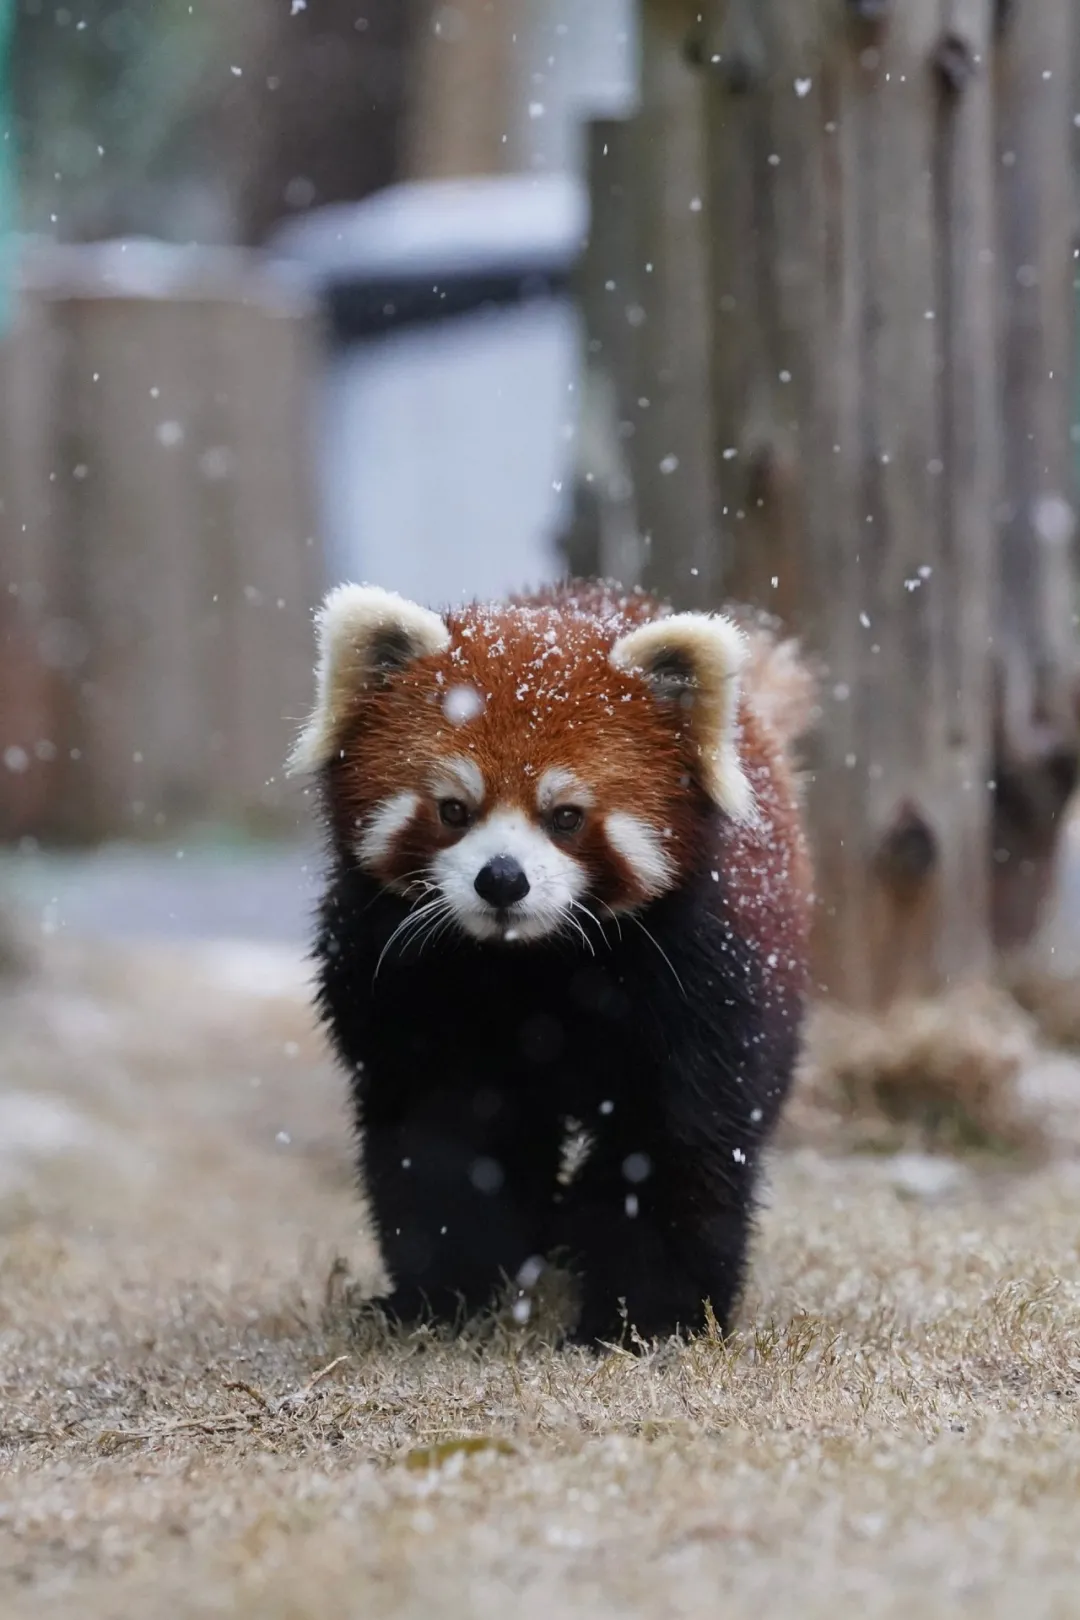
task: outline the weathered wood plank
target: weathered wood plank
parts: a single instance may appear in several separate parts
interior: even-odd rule
[[[771,137],[766,111],[769,74],[803,73],[808,59],[799,47],[788,49],[779,63],[768,64],[759,8],[742,0],[714,7],[705,37],[707,197],[712,225],[709,246],[712,334],[712,411],[726,593],[791,617],[797,597],[794,574],[796,520],[793,454],[782,432],[775,398],[778,372],[771,349],[765,301],[772,236],[761,216],[770,185]],[[786,20],[800,21],[790,10]]]
[[[717,513],[713,471],[710,384],[710,314],[706,272],[707,220],[704,162],[704,80],[693,59],[698,42],[699,0],[646,0],[642,8],[641,107],[631,126],[635,237],[630,271],[636,292],[630,315],[638,328],[632,438],[628,440],[638,516],[644,542],[643,584],[687,608],[709,605],[718,591],[720,560],[715,531]]]
[[[989,757],[987,682],[993,580],[994,370],[989,278],[993,246],[987,50],[989,6],[915,0],[870,21],[853,7],[788,0],[733,0],[714,15],[709,157],[713,232],[716,403],[732,564],[727,578],[732,594],[783,614],[824,662],[823,721],[814,749],[810,803],[822,897],[817,943],[820,976],[828,991],[855,1005],[874,1006],[985,970],[990,956],[986,870]],[[983,55],[983,71],[948,84],[949,50]]]
[[[496,173],[508,169],[516,156],[512,146],[515,35],[521,18],[521,0],[460,0],[453,6],[431,6],[417,45],[412,97],[403,146],[403,169],[409,178],[436,179]]]
[[[191,700],[198,687],[195,648],[191,632],[199,598],[195,546],[198,522],[194,469],[199,447],[192,443],[194,404],[209,362],[197,304],[150,300],[79,297],[56,307],[68,344],[65,366],[65,411],[57,443],[58,474],[66,504],[64,541],[76,621],[82,625],[88,655],[80,676],[77,707],[80,759],[71,779],[66,829],[73,837],[168,830],[189,820],[205,805],[205,714]]]
[[[64,572],[60,564],[50,432],[55,409],[56,337],[46,305],[30,300],[17,305],[14,320],[0,350],[0,840],[39,833],[46,824],[71,743],[69,724],[72,675],[80,655],[63,596]]]
[[[590,222],[585,250],[576,272],[576,294],[585,328],[574,529],[566,538],[567,563],[572,573],[615,577],[628,587],[641,583],[643,556],[629,445],[636,432],[641,262],[638,245],[634,130],[629,120],[596,120],[587,127],[586,147],[590,200]]]
[[[218,372],[214,398],[217,447],[234,471],[214,486],[222,522],[211,545],[218,552],[225,534],[229,579],[219,581],[221,653],[229,673],[218,693],[217,795],[235,814],[280,825],[296,824],[301,814],[301,791],[285,779],[282,770],[297,724],[309,701],[312,613],[325,582],[313,525],[314,498],[306,453],[310,431],[303,382],[314,367],[312,330],[288,311],[253,306],[218,308],[214,327]]]
[[[954,866],[946,887],[973,896],[967,918],[946,908],[941,920],[943,959],[961,969],[973,947],[966,931],[972,915],[986,919],[993,873],[989,850],[992,803],[985,771],[992,754],[992,652],[999,591],[993,521],[999,496],[1000,372],[995,334],[997,322],[994,253],[996,227],[992,164],[986,161],[993,148],[993,8],[984,0],[943,0],[941,34],[935,60],[941,93],[936,160],[937,230],[940,247],[939,317],[942,336],[942,526],[938,572],[932,599],[944,621],[935,632],[942,641],[944,744],[950,764],[944,791],[961,796],[966,806],[967,835],[949,841],[943,857]],[[971,588],[990,567],[990,580]]]
[[[998,625],[994,920],[995,938],[1006,948],[1028,939],[1052,884],[1061,813],[1076,781],[1078,744],[1075,532],[1076,528],[1075,449],[1070,440],[1076,341],[1075,261],[1076,191],[1070,156],[1073,120],[1080,104],[1070,67],[1076,60],[1080,18],[1069,0],[1017,0],[1003,11],[997,50],[997,128],[1000,316],[1003,336],[1003,485],[1000,612]]]
[[[155,263],[153,291],[135,290],[140,271],[111,274],[96,255],[62,252],[38,270],[23,303],[26,338],[12,350],[11,389],[0,401],[9,429],[0,446],[0,487],[7,523],[4,552],[5,603],[0,730],[19,769],[12,778],[21,792],[3,795],[2,832],[74,840],[183,833],[193,822],[224,819],[280,828],[297,826],[298,795],[281,784],[281,765],[307,699],[310,676],[310,613],[323,580],[313,510],[307,422],[315,361],[311,311],[254,275],[244,260]]]

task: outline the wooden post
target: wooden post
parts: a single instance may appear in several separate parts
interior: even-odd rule
[[[1003,343],[1002,536],[1000,609],[998,625],[994,845],[994,930],[1003,948],[1026,943],[1053,882],[1061,814],[1077,780],[1078,736],[1075,449],[1070,436],[1076,339],[1076,184],[1070,154],[1080,89],[1072,72],[1080,29],[1075,0],[1016,0],[999,10],[997,163],[1000,225],[999,284]]]
[[[244,63],[243,73],[227,86],[218,115],[217,148],[230,179],[239,241],[262,242],[281,220],[310,208],[357,200],[398,178],[418,26],[428,8],[425,0],[322,0],[301,5],[239,0],[219,11],[223,51],[230,50],[229,62]]]
[[[520,0],[456,0],[453,6],[426,6],[426,0],[414,0],[428,12],[421,25],[403,162],[408,178],[441,179],[506,171],[513,161],[513,53]]]
[[[818,972],[828,993],[867,1009],[983,972],[990,961],[988,874],[991,756],[988,647],[994,600],[995,406],[990,0],[908,0],[904,5],[806,0],[732,0],[714,10],[707,44],[717,460],[723,482],[729,594],[783,613],[824,662],[823,719],[816,741],[811,807],[820,889]]]
[[[82,651],[65,593],[51,428],[56,408],[57,357],[56,332],[47,307],[29,300],[18,303],[13,321],[0,343],[0,840],[6,841],[40,833],[54,801],[73,739],[70,731],[73,693]]]
[[[646,0],[642,15],[641,106],[635,118],[590,126],[589,167],[592,224],[581,284],[591,380],[610,395],[606,415],[615,423],[632,484],[631,510],[638,533],[622,540],[600,564],[627,584],[642,583],[683,607],[709,606],[719,592],[715,490],[712,459],[703,102],[703,79],[695,64],[701,45],[697,0]]]
[[[629,443],[636,432],[640,275],[635,226],[636,192],[634,128],[627,120],[600,120],[587,126],[587,165],[590,200],[590,222],[587,243],[577,271],[577,295],[584,322],[585,353],[582,373],[574,528],[563,544],[571,573],[617,579],[627,587],[640,584],[644,562]]]
[[[632,170],[635,180],[634,304],[631,313],[640,325],[634,396],[629,402],[635,432],[628,442],[645,557],[643,583],[683,607],[702,607],[713,601],[719,588],[711,434],[708,290],[707,286],[703,79],[695,64],[702,48],[699,0],[644,0],[642,11],[641,108],[632,125]]]

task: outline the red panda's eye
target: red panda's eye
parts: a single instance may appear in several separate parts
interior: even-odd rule
[[[469,819],[469,811],[467,805],[462,801],[455,799],[444,799],[439,802],[440,818],[444,825],[455,829],[467,826]]]
[[[553,810],[550,818],[552,827],[556,832],[564,834],[572,834],[580,829],[584,820],[584,812],[579,808],[571,806],[560,806]]]

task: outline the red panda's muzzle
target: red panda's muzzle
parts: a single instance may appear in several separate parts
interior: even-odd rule
[[[547,832],[518,807],[499,805],[432,857],[429,867],[430,880],[447,903],[449,914],[462,931],[479,940],[524,943],[570,932],[578,926],[574,914],[589,887],[589,871],[570,849],[559,848]]]

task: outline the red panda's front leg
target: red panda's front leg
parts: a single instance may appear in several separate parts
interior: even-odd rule
[[[646,1340],[704,1328],[707,1301],[723,1331],[729,1331],[744,1277],[753,1210],[754,1167],[749,1160],[738,1167],[741,1175],[704,1187],[692,1154],[658,1133],[654,1124],[650,1131],[637,1133],[650,1149],[634,1148],[635,1131],[623,1129],[601,1138],[579,1176],[564,1196],[558,1221],[558,1246],[579,1279],[580,1312],[574,1335],[579,1342],[594,1344],[620,1340],[629,1327]]]
[[[590,1343],[618,1337],[629,1324],[645,1339],[701,1330],[707,1323],[707,1303],[724,1333],[731,1330],[746,1270],[762,1156],[791,1081],[798,1041],[799,1005],[793,997],[784,1002],[774,984],[766,997],[754,972],[740,970],[741,994],[696,994],[693,957],[683,954],[680,997],[663,1007],[654,988],[657,1026],[667,1038],[623,1065],[621,1086],[594,1119],[592,1152],[558,1209],[558,1243],[580,1279],[582,1309],[576,1337]],[[666,940],[674,956],[679,941],[671,936]]]
[[[427,1316],[446,1322],[461,1320],[490,1305],[503,1280],[515,1278],[524,1262],[542,1253],[556,1181],[562,1126],[555,1116],[528,1106],[528,1099],[508,1093],[481,1099],[493,1111],[487,1116],[470,1089],[435,1088],[412,1095],[407,1108],[371,1106],[366,1112],[363,1134],[363,1160],[368,1197],[392,1291],[384,1303],[390,1315],[408,1323]]]

